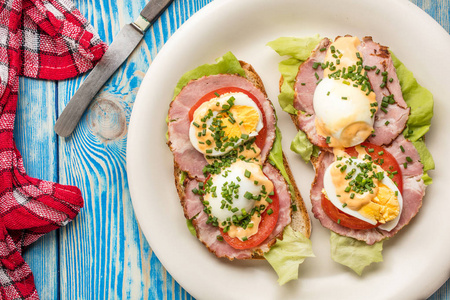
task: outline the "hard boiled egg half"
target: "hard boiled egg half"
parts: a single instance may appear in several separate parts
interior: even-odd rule
[[[251,236],[258,232],[258,226],[261,219],[260,215],[268,206],[268,198],[274,189],[273,184],[263,173],[260,165],[243,161],[237,161],[229,167],[222,170],[220,174],[212,175],[206,184],[204,199],[204,204],[208,213],[217,224],[220,227],[232,238],[237,237],[242,240]]]
[[[263,118],[261,112],[256,104],[247,94],[240,92],[233,92],[220,95],[214,97],[200,105],[195,111],[193,115],[193,119],[190,125],[189,134],[190,140],[195,149],[207,156],[221,156],[231,151],[231,150],[244,143],[252,137],[256,136],[263,127]]]
[[[343,157],[330,165],[326,170],[324,176],[324,194],[336,208],[345,213],[373,225],[380,224],[377,228],[390,231],[397,225],[400,218],[403,206],[403,201],[402,196],[395,183],[391,180],[386,172],[377,165],[367,160],[356,158]]]
[[[367,71],[362,65],[362,58],[360,53],[357,49],[360,43],[358,37],[341,37],[334,41],[327,50],[324,63],[316,65],[317,69],[320,66],[323,70],[324,77],[317,84],[314,94],[313,101],[313,105],[315,113],[315,122],[317,133],[325,138],[327,143],[331,147],[351,147],[359,144],[363,142],[372,134],[373,130],[374,116],[378,108],[375,93],[371,90],[371,86],[367,75]]]

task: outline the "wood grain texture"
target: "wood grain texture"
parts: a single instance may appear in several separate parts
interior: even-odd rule
[[[42,299],[193,299],[170,275],[152,252],[135,218],[128,189],[125,158],[126,148],[126,129],[116,124],[128,124],[136,94],[144,75],[155,56],[167,40],[190,16],[213,0],[176,0],[147,33],[143,42],[106,84],[97,96],[71,138],[57,138],[52,128],[57,115],[63,109],[84,79],[86,75],[57,83],[24,79],[21,80],[18,114],[16,120],[15,139],[24,158],[25,167],[30,175],[40,178],[79,186],[85,200],[85,206],[75,221],[64,228],[46,235],[28,249],[24,257],[33,270],[38,291]],[[110,44],[123,25],[134,21],[147,0],[74,0],[76,6],[98,31],[103,40]],[[449,32],[449,0],[410,0],[434,18]],[[449,281],[430,298],[430,300],[450,299]]]
[[[57,149],[56,136],[52,129],[55,121],[56,111],[55,113],[56,83],[48,81],[43,81],[21,78],[19,89],[19,100],[16,118],[14,135],[17,146],[22,155],[27,173],[31,176],[50,181],[58,181]],[[59,295],[59,261],[58,252],[59,236],[57,231],[53,231],[41,238],[27,249],[24,253],[24,259],[29,264],[34,276],[38,293],[42,299],[56,299]]]

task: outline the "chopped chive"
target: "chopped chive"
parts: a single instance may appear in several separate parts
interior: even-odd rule
[[[369,153],[373,153],[374,152],[374,148],[369,148],[368,151]]]
[[[407,162],[412,162],[413,161],[411,157],[407,156],[406,158]]]
[[[388,121],[386,121],[385,123],[386,127],[390,122]]]
[[[322,52],[328,49],[325,47],[324,47],[320,49],[320,52]]]
[[[245,170],[245,174],[244,172],[245,177],[250,178],[251,174],[251,172],[247,170]]]
[[[223,236],[219,235],[216,236],[216,237],[218,241],[223,241]]]
[[[407,162],[403,163],[403,166],[406,170],[407,168],[407,163],[405,163]]]
[[[400,144],[400,148],[403,153],[405,152],[405,150],[403,146],[401,145]]]
[[[307,84],[303,82],[302,81],[301,85],[304,86]]]
[[[272,208],[271,210],[270,208],[267,212],[268,215],[271,215],[273,212]]]
[[[378,155],[380,155],[380,156],[384,154],[384,151],[380,151],[379,150]]]
[[[337,223],[340,224],[341,222],[340,218],[339,220],[338,218]]]
[[[347,203],[343,203],[342,206],[344,209],[347,205]]]
[[[344,100],[347,100],[349,98],[345,97],[340,97]]]
[[[329,135],[326,139],[326,143],[329,144],[331,143],[331,138]]]

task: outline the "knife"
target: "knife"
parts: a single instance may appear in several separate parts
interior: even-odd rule
[[[56,122],[54,128],[55,132],[60,136],[67,137],[71,134],[76,127],[85,111],[96,94],[104,84],[133,51],[142,39],[146,31],[174,0],[150,0],[141,12],[139,16],[133,23],[125,25],[114,39],[107,51],[76,92],[67,105]]]

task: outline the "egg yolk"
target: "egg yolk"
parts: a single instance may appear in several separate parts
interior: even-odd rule
[[[252,107],[252,100],[242,93],[226,94],[203,103],[195,110],[189,131],[190,140],[196,149],[204,154],[207,160],[217,156],[223,155],[234,149],[238,149],[239,155],[243,155],[247,158],[257,158],[260,154],[260,149],[254,144],[249,147],[239,147],[251,138],[257,135],[262,126],[262,121],[261,114],[254,103]]]
[[[394,192],[388,187],[381,182],[378,187],[378,192],[371,202],[370,202],[359,210],[359,213],[365,217],[383,224],[394,219],[398,216],[400,211],[398,198],[396,197]]]
[[[257,111],[253,107],[241,105],[235,105],[230,108],[230,112],[235,120],[235,122],[230,122],[230,119],[223,115],[223,123],[225,134],[228,138],[235,137],[241,137],[242,134],[249,134],[256,131],[256,128],[259,121],[259,115]]]
[[[357,212],[362,216],[373,221],[374,223],[379,223],[383,224],[395,219],[400,213],[400,206],[398,198],[395,192],[375,176],[371,176],[382,171],[384,179],[388,175],[377,165],[363,159],[365,151],[357,145],[356,149],[358,153],[358,161],[346,160],[345,159],[337,160],[331,165],[330,171],[332,182],[336,189],[336,194],[343,206]],[[363,192],[354,192],[354,187],[358,185],[355,181],[360,181],[363,180],[370,181],[370,187]],[[360,170],[367,167],[370,171],[366,173],[368,176],[360,176],[360,179],[357,178]],[[335,154],[344,155],[339,157],[349,156],[341,149],[336,149]],[[326,197],[329,198],[325,190]],[[359,185],[364,186],[365,184]]]

